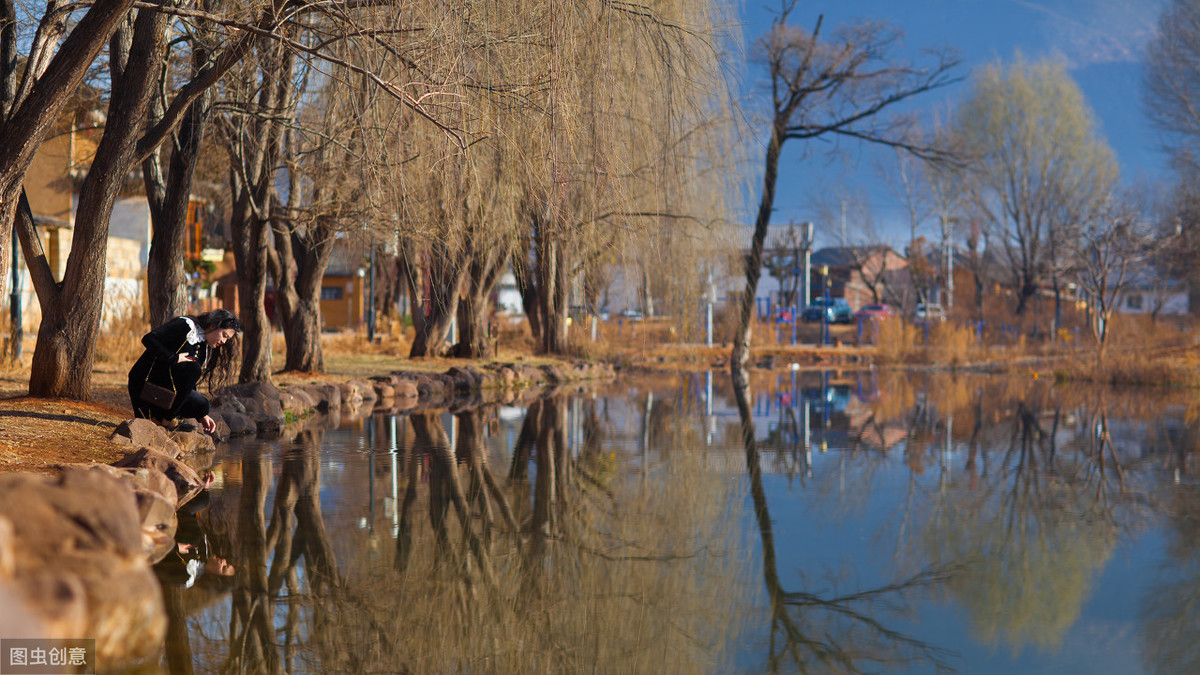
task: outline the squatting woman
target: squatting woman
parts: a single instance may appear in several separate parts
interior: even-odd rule
[[[188,421],[175,422],[177,418],[199,420],[206,432],[215,430],[215,421],[209,416],[210,402],[196,390],[201,381],[207,381],[211,392],[228,382],[237,349],[241,325],[236,315],[225,309],[218,309],[196,316],[182,316],[171,320],[142,337],[145,350],[129,372],[128,390],[136,418],[148,418],[165,427],[181,430],[191,430],[196,427]]]

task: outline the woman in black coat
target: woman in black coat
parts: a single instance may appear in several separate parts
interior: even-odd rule
[[[128,389],[136,417],[151,419],[160,424],[174,427],[175,418],[193,418],[201,421],[204,430],[210,432],[215,429],[215,422],[209,415],[209,401],[195,389],[202,380],[207,380],[211,391],[225,384],[229,379],[241,329],[240,321],[227,309],[218,309],[201,315],[177,317],[146,334],[141,340],[146,349],[129,372]],[[170,402],[160,401],[161,405],[150,402],[141,395],[147,381],[175,392]],[[178,428],[195,428],[188,423],[180,423]]]

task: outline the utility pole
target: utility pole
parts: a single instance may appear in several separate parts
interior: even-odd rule
[[[801,222],[800,242],[803,258],[803,303],[800,311],[803,311],[803,307],[811,303],[811,255],[814,238],[814,225],[811,221]]]
[[[943,254],[945,258],[946,272],[946,296],[945,305],[947,310],[953,309],[954,299],[953,253],[952,243],[950,233],[950,219],[943,214],[941,218],[943,245]]]
[[[715,291],[715,287],[711,270],[707,274],[708,288],[708,297],[706,305],[706,346],[712,347],[713,343],[713,306],[716,300]]]

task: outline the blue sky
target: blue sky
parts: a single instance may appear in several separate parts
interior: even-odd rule
[[[1095,114],[1100,134],[1116,152],[1124,181],[1165,178],[1165,159],[1158,149],[1160,140],[1143,115],[1140,86],[1142,53],[1146,43],[1155,33],[1158,16],[1167,0],[799,0],[790,20],[795,25],[812,27],[819,13],[824,15],[826,35],[833,26],[863,17],[886,21],[904,31],[904,50],[949,46],[957,49],[963,60],[960,75],[969,76],[971,69],[997,60],[1010,61],[1019,50],[1029,61],[1052,55],[1064,58]],[[817,246],[837,245],[841,232],[822,222],[813,207],[813,195],[842,188],[865,191],[880,230],[897,246],[908,236],[898,199],[888,190],[874,165],[889,163],[889,154],[858,147],[844,157],[833,161],[792,140],[784,149],[772,225],[811,220],[817,223]],[[741,7],[742,29],[747,50],[769,25],[779,0],[743,0]],[[756,135],[750,163],[755,176],[748,187],[746,222],[751,222],[761,192],[762,132]],[[965,82],[919,99],[917,106],[932,110],[949,110],[967,92]],[[761,69],[748,65],[745,86],[762,85]]]

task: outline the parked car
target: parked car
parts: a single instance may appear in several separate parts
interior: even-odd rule
[[[630,308],[622,311],[619,315],[622,318],[632,321],[641,321],[644,317],[643,313],[638,310]]]
[[[830,298],[827,307],[823,298],[818,298],[804,308],[801,317],[802,321],[809,322],[819,322],[827,319],[830,323],[848,323],[852,320],[853,312],[848,302],[843,298]]]
[[[882,319],[891,317],[895,314],[893,308],[889,305],[881,303],[879,304],[873,304],[865,305],[853,314],[854,321],[860,321],[874,319]]]
[[[940,304],[932,303],[917,303],[914,315],[915,320],[919,322],[930,321],[944,321],[946,318],[946,313],[944,309]]]

